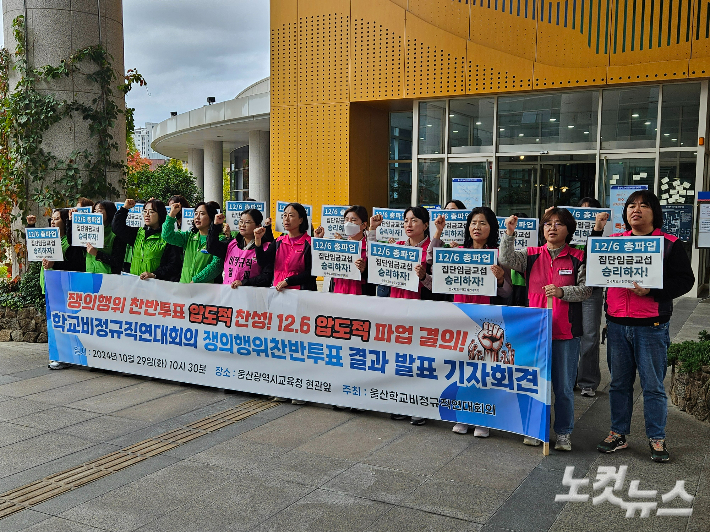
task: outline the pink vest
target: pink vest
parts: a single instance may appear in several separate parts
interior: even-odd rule
[[[392,287],[390,293],[390,298],[417,299],[421,299],[421,282],[419,284],[417,292],[406,290],[400,288]],[[422,250],[422,265],[426,266],[426,256],[428,247],[431,241],[429,237],[427,237],[421,246]],[[406,241],[399,241],[395,244],[402,245],[406,245]]]
[[[305,269],[305,255],[307,247],[310,248],[311,237],[305,233],[299,237],[293,240],[288,234],[281,235],[273,245],[280,243],[275,256],[273,286],[277,286],[282,281],[291,276],[302,273]],[[293,289],[300,289],[299,285],[287,287]]]
[[[333,293],[358,295],[362,295],[362,286],[367,281],[335,278],[333,281]],[[367,242],[365,238],[362,239],[361,254],[361,258],[367,261]]]
[[[227,254],[224,261],[223,284],[229,284],[237,280],[242,281],[259,275],[261,269],[257,263],[255,253],[255,248],[248,249],[243,249],[239,248],[237,239],[233,239],[228,243]],[[263,248],[267,247],[269,243],[264,243]]]

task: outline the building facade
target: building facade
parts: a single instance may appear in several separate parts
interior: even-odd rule
[[[147,122],[144,127],[134,129],[134,142],[137,150],[143,158],[154,160],[160,159],[161,160],[166,160],[166,157],[152,149],[151,144],[154,139],[153,127],[159,124]]]
[[[696,216],[695,190],[708,190],[708,156],[705,145],[708,116],[708,79],[710,75],[710,4],[695,1],[615,0],[271,0],[271,198],[313,204],[318,212],[321,204],[361,204],[372,207],[444,204],[452,198],[452,185],[462,178],[482,178],[482,204],[489,205],[500,215],[522,212],[538,217],[550,205],[576,205],[580,198],[593,195],[608,207],[612,185],[645,185],[659,195],[668,207]],[[693,230],[686,245],[701,289],[708,280],[708,250],[695,248]]]

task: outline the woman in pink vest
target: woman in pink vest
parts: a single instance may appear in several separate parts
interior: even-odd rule
[[[227,284],[234,288],[241,286],[250,286],[267,287],[271,286],[273,275],[273,266],[269,263],[263,268],[257,263],[254,231],[262,225],[263,215],[259,210],[250,209],[241,213],[238,225],[238,234],[228,242],[219,239],[222,234],[225,217],[223,213],[216,215],[214,222],[210,227],[207,240],[207,252],[224,260],[223,284]],[[262,248],[268,246],[270,242],[263,242]]]
[[[530,247],[525,251],[515,251],[514,246],[517,217],[512,215],[506,219],[506,231],[501,240],[500,264],[526,274],[528,307],[546,308],[548,297],[553,299],[551,380],[555,397],[555,419],[553,428],[557,436],[555,450],[571,451],[571,435],[574,423],[574,397],[573,390],[576,377],[581,335],[583,331],[581,302],[590,296],[592,289],[585,286],[586,276],[583,251],[573,248],[569,244],[576,229],[576,221],[568,210],[554,207],[545,212],[541,220],[547,244],[537,247]],[[523,442],[530,445],[540,445],[540,440],[526,437]]]

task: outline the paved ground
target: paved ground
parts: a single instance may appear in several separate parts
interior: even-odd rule
[[[596,453],[595,444],[608,433],[608,373],[603,365],[603,390],[594,398],[576,397],[576,420],[572,453],[555,453],[544,459],[540,449],[522,445],[520,436],[494,431],[488,440],[453,434],[450,423],[432,422],[420,427],[390,420],[388,414],[336,412],[327,407],[281,404],[0,520],[0,531],[201,531],[247,530],[260,531],[502,531],[581,530],[710,531],[710,427],[671,406],[668,420],[669,464],[651,463],[643,429],[642,400],[637,394],[630,449],[609,456]],[[47,370],[47,345],[3,343],[0,347],[0,494],[230,409],[257,396],[226,394],[219,390],[77,368],[54,373]],[[684,480],[687,494],[694,496],[692,517],[673,517],[625,518],[625,510],[606,502],[555,503],[555,494],[569,492],[561,483],[566,466],[575,466],[574,477],[595,479],[598,466],[629,466],[624,484],[615,495],[629,502],[630,481],[639,480],[639,490],[657,490],[658,507],[688,508],[682,498],[663,504],[660,496],[673,488],[677,480]],[[710,304],[686,298],[677,304],[671,332],[678,339],[696,339],[697,331],[710,325]],[[578,493],[600,495],[602,491],[584,487]]]

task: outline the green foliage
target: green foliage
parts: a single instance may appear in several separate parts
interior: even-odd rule
[[[693,373],[701,370],[703,366],[710,365],[710,335],[705,329],[698,334],[699,341],[687,341],[671,345],[668,350],[668,365],[674,365],[680,361],[679,371],[683,373]]]
[[[201,194],[195,182],[194,176],[187,170],[183,168],[182,163],[178,160],[173,159],[151,171],[147,167],[132,173],[126,178],[126,187],[128,197],[146,200],[150,198],[156,198],[166,203],[172,195],[183,195],[192,206],[202,200]]]
[[[20,280],[4,278],[0,279],[0,306],[18,309],[29,306],[34,306],[39,312],[43,312],[45,307],[45,298],[41,291],[41,287],[39,283],[41,266],[41,262],[31,262]]]

